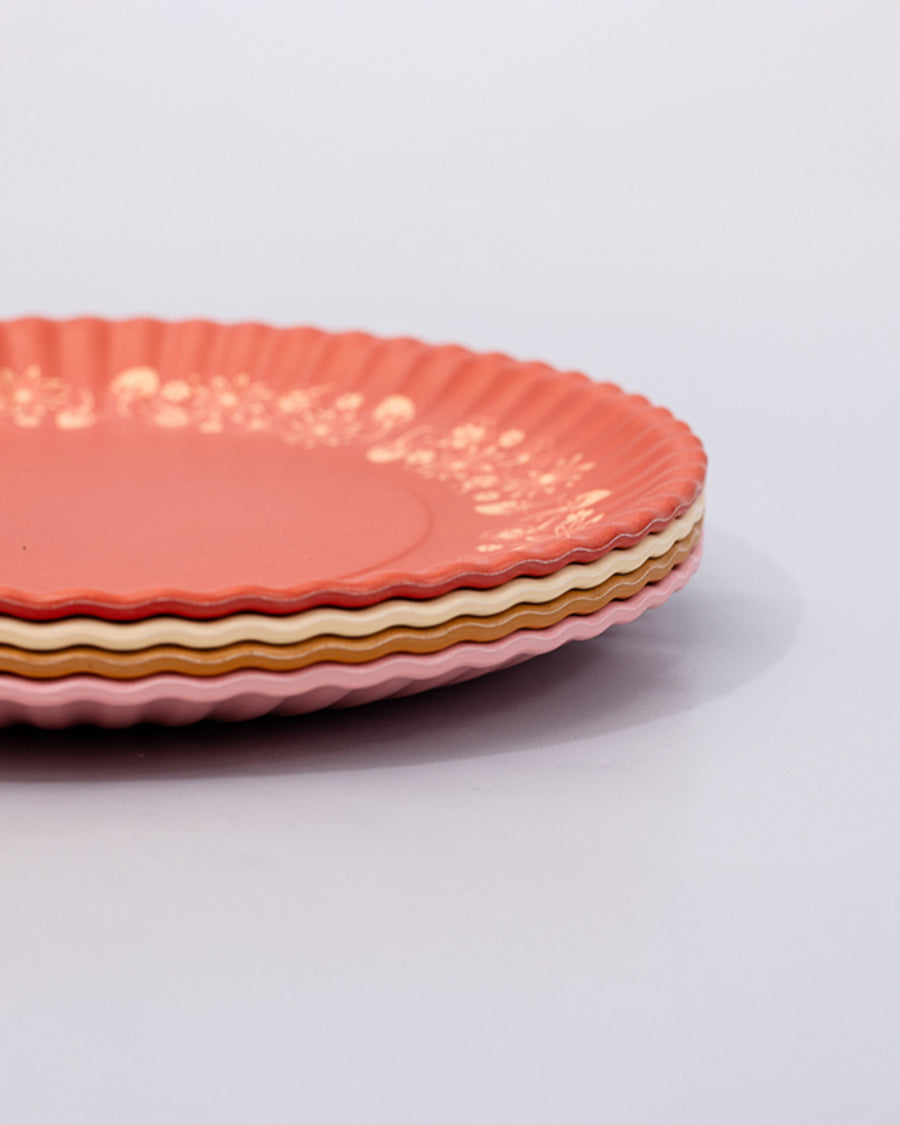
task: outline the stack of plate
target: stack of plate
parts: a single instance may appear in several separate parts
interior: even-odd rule
[[[58,322],[29,318],[0,325],[0,446],[3,452],[0,555],[0,722],[131,724],[295,713],[409,693],[501,668],[632,619],[682,588],[699,563],[706,458],[697,437],[667,412],[611,385],[500,355],[302,328],[84,319]]]

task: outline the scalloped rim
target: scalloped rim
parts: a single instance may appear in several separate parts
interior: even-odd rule
[[[663,556],[674,544],[688,537],[703,518],[706,503],[702,495],[683,516],[676,519],[662,531],[647,536],[633,547],[615,550],[592,563],[570,565],[542,578],[520,578],[489,590],[458,590],[435,599],[419,601],[396,599],[359,609],[318,608],[285,617],[248,614],[202,621],[173,617],[155,617],[133,622],[111,622],[88,618],[73,618],[42,623],[0,616],[0,644],[41,653],[82,645],[117,652],[135,651],[161,645],[175,645],[186,648],[208,649],[246,642],[280,645],[296,644],[322,636],[364,638],[394,627],[429,628],[462,616],[493,616],[521,604],[543,604],[574,590],[598,587],[616,574],[626,575],[642,566],[648,559]]]
[[[487,643],[519,630],[549,628],[568,616],[588,616],[612,601],[627,600],[648,585],[657,583],[688,558],[703,530],[698,524],[688,537],[675,543],[662,557],[650,558],[640,567],[624,575],[615,575],[598,586],[569,592],[549,602],[518,604],[496,616],[459,616],[430,628],[419,629],[401,626],[361,638],[322,636],[294,645],[271,645],[247,642],[215,649],[196,649],[177,646],[157,646],[133,652],[116,652],[88,647],[73,647],[47,653],[0,646],[0,672],[32,679],[49,680],[82,674],[129,681],[163,673],[215,676],[244,669],[290,672],[319,663],[366,663],[397,652],[424,654],[469,641]]]
[[[521,630],[500,640],[486,643],[466,642],[426,656],[394,655],[361,665],[322,664],[295,672],[280,673],[245,671],[209,678],[165,674],[134,681],[115,681],[89,676],[76,676],[54,681],[35,681],[0,674],[0,725],[26,723],[47,728],[61,728],[83,723],[120,729],[143,721],[167,725],[185,725],[206,719],[242,721],[270,714],[292,716],[330,707],[353,706],[460,682],[548,653],[571,641],[593,639],[612,625],[632,622],[648,609],[660,605],[685,586],[700,564],[702,543],[660,583],[647,587],[627,600],[613,603],[591,616],[568,618],[546,630]]]
[[[665,461],[667,482],[635,502],[628,516],[614,517],[575,537],[547,536],[540,553],[514,548],[478,560],[479,565],[446,563],[416,572],[382,567],[379,582],[349,579],[321,585],[313,591],[303,588],[272,590],[250,584],[201,594],[173,587],[118,597],[96,589],[72,589],[45,598],[0,585],[0,613],[38,622],[76,615],[112,620],[132,620],[167,614],[201,620],[248,612],[285,615],[320,606],[361,607],[392,598],[431,599],[459,588],[490,589],[522,576],[542,577],[570,564],[588,563],[661,529],[688,510],[701,493],[705,481],[706,457],[699,439],[665,408],[653,406],[642,396],[627,393],[612,383],[597,383],[582,373],[557,370],[546,364],[517,360],[498,352],[477,352],[455,345],[430,345],[409,337],[380,338],[363,332],[331,332],[305,327],[279,327],[259,322],[218,322],[206,319],[171,321],[146,317],[111,320],[91,316],[58,320],[40,317],[24,317],[0,323],[0,332],[28,328],[52,333],[79,327],[105,333],[139,328],[157,336],[174,329],[220,333],[313,334],[325,348],[366,346],[372,354],[392,348],[402,353],[413,351],[419,361],[454,358],[456,376],[461,366],[479,364],[521,371],[523,379],[539,377],[582,393],[587,400],[583,407],[612,397],[627,411],[615,422],[617,431],[640,418],[639,433],[652,425],[658,438],[651,462],[657,470]],[[415,366],[407,359],[403,374],[408,380]],[[640,464],[650,459],[644,452]]]

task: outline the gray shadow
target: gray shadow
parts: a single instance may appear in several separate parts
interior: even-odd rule
[[[462,684],[401,699],[287,719],[270,718],[235,724],[208,722],[176,729],[142,725],[122,732],[80,727],[58,732],[16,726],[0,731],[0,782],[110,781],[257,775],[395,767],[509,752],[611,733],[690,710],[708,700],[723,696],[762,674],[788,651],[802,619],[801,593],[795,582],[768,556],[732,534],[707,529],[703,566],[684,592],[626,626],[617,626],[592,641],[575,643],[521,665]]]

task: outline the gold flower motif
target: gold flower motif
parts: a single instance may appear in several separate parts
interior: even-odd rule
[[[22,428],[35,428],[49,422],[61,429],[79,429],[92,425],[95,419],[93,397],[89,391],[70,387],[61,378],[44,376],[38,365],[31,365],[18,375],[9,368],[0,369],[0,420]]]
[[[361,391],[336,391],[327,386],[298,387],[281,395],[249,374],[200,376],[163,380],[154,366],[138,365],[121,372],[109,383],[108,402],[121,417],[138,419],[167,429],[188,428],[211,435],[230,429],[272,433],[287,442],[309,448],[361,444],[372,464],[397,464],[424,479],[446,483],[462,496],[470,496],[475,512],[490,519],[513,519],[514,524],[483,533],[478,549],[488,553],[541,538],[577,535],[603,519],[602,502],[610,493],[605,489],[584,489],[581,482],[595,466],[582,455],[559,456],[546,444],[530,442],[526,433],[518,428],[502,429],[491,419],[475,419],[442,431],[430,425],[414,425],[417,407],[408,395],[391,393],[370,407]],[[75,389],[56,377],[45,377],[34,364],[20,374],[0,369],[0,421],[29,429],[48,423],[71,430],[95,424],[94,398],[88,391]]]

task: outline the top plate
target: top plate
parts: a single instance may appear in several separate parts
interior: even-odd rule
[[[286,614],[317,606],[362,606],[393,597],[430,598],[461,587],[492,588],[518,575],[546,575],[569,563],[592,561],[664,527],[692,504],[703,487],[706,459],[698,439],[669,413],[615,387],[539,364],[405,339],[381,340],[359,333],[331,334],[309,328],[85,318],[60,322],[29,318],[0,324],[0,442],[3,482],[0,498],[0,613],[41,621],[77,614],[122,621],[168,613],[202,620],[243,612]]]

